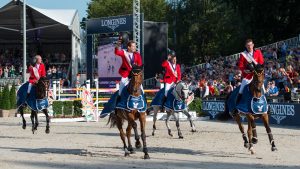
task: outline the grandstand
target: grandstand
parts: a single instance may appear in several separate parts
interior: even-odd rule
[[[268,82],[275,80],[276,85],[279,89],[279,95],[281,99],[299,101],[300,75],[299,77],[300,67],[300,34],[299,36],[270,44],[256,48],[261,50],[264,55],[265,61],[265,67],[266,77],[265,86],[268,86]],[[205,97],[213,96],[214,98],[225,95],[239,85],[240,77],[241,72],[237,69],[237,61],[239,57],[239,53],[237,53],[232,55],[224,57],[220,57],[215,60],[211,60],[205,63],[188,67],[186,67],[184,71],[189,74],[192,80],[191,88],[196,92],[198,96]],[[160,79],[155,78],[145,79],[144,85],[148,88],[154,88],[159,82]],[[283,72],[287,74],[285,76]]]

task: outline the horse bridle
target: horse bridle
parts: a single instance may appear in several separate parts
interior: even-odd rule
[[[186,82],[180,81],[178,83],[177,82],[175,87],[175,92],[176,92],[176,94],[178,95],[181,100],[185,100],[186,98],[182,98],[181,94],[178,93],[178,91],[176,90],[176,87],[179,83],[184,83],[186,85],[188,84]],[[182,90],[186,90],[186,89],[182,89]],[[187,90],[188,90],[188,89]]]
[[[254,74],[258,77],[262,76],[264,72],[264,68],[261,72],[256,72],[258,71],[254,70]],[[255,84],[255,88],[258,90],[260,89],[256,88],[256,84],[261,81],[258,81],[258,79],[253,79],[253,83]],[[262,83],[263,83],[263,82],[262,81]]]
[[[46,91],[46,97],[48,97],[49,85],[45,84],[47,83],[43,81],[45,80],[39,80],[44,86],[46,89],[45,93]]]

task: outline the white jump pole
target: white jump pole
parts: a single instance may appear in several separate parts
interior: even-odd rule
[[[56,82],[55,79],[52,83],[53,85],[52,89],[53,87],[53,99],[56,100],[57,98],[56,99],[56,94],[57,90],[56,92],[57,89]]]
[[[58,87],[58,100],[61,100],[61,87],[60,80],[57,81]]]
[[[99,119],[99,105],[98,107],[99,101],[98,94],[99,92],[98,79],[94,79],[95,84],[96,88],[96,109],[97,115],[96,113],[97,117],[96,120],[98,123]]]

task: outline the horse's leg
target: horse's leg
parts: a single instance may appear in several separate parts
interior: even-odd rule
[[[183,137],[182,133],[180,129],[179,118],[179,113],[177,112],[173,112],[173,115],[175,119],[176,123],[176,125],[178,132],[179,139],[183,139]]]
[[[187,117],[190,123],[190,125],[192,129],[191,131],[194,132],[196,132],[196,129],[193,121],[191,116],[188,111],[188,109],[184,109],[182,113],[184,113]]]
[[[149,157],[146,141],[146,134],[145,130],[146,122],[146,113],[144,112],[145,113],[140,113],[139,119],[141,127],[141,135],[143,143],[143,149],[144,155],[144,159],[150,159],[150,155]]]
[[[251,114],[247,114],[248,127],[247,134],[248,132],[249,147],[249,151],[252,153],[250,154],[254,154],[255,153],[252,141],[252,127],[251,123],[252,124],[254,120],[254,118]]]
[[[46,128],[45,133],[49,134],[50,132],[50,125],[49,127],[50,118],[48,114],[48,110],[46,109],[45,109],[43,111],[45,115],[46,119]]]
[[[167,113],[167,117],[165,123],[166,121],[166,124],[168,131],[169,136],[173,137],[173,135],[171,131],[171,129],[169,125],[170,117],[171,119],[171,114],[170,110],[166,111]]]
[[[276,151],[277,149],[275,145],[275,144],[271,130],[269,124],[269,118],[267,113],[266,113],[262,115],[262,119],[265,127],[268,134],[269,140],[271,145],[271,149],[272,151]]]
[[[38,116],[38,111],[34,111],[35,122],[35,126],[34,129],[37,130],[38,125],[39,127]]]
[[[253,120],[251,124],[252,128],[252,135],[253,133],[252,142],[253,144],[257,144],[258,141],[257,137],[256,124],[254,120]]]
[[[34,128],[34,111],[32,109],[30,117],[31,118],[32,126],[32,133],[34,134],[35,129]]]
[[[134,154],[135,153],[132,146],[131,141],[131,137],[132,123],[131,121],[128,121],[128,125],[126,130],[126,134],[128,143],[128,152],[129,150],[131,154]],[[131,118],[130,120],[132,120]]]
[[[155,135],[156,125],[157,118],[158,108],[156,105],[153,109],[154,113],[153,114],[153,129],[152,136],[154,136]]]
[[[24,113],[23,106],[21,106],[18,108],[18,112],[19,111],[22,118],[23,125],[22,126],[23,129],[26,129],[26,121],[24,117]]]
[[[244,127],[241,121],[241,118],[239,114],[237,113],[235,113],[233,117],[237,123],[239,127],[241,134],[242,132],[242,137],[244,141],[244,146],[245,148],[249,148],[249,143],[246,135],[244,131]]]
[[[138,149],[142,148],[141,147],[140,137],[138,133],[137,124],[134,120],[132,123],[133,130],[134,128],[135,138],[136,142],[135,143],[135,147]]]
[[[123,125],[122,119],[121,118],[117,116],[116,118],[116,122],[118,130],[119,130],[121,139],[123,143],[123,148],[125,153],[125,157],[128,156],[129,156],[130,152],[131,151],[128,151],[125,139],[125,134],[122,127]]]

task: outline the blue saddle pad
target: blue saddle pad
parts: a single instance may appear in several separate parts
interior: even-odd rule
[[[226,103],[228,107],[229,112],[233,112],[236,108],[239,112],[246,113],[244,114],[248,113],[261,114],[267,112],[268,108],[267,105],[267,101],[264,95],[259,98],[253,98],[253,94],[252,96],[249,86],[250,85],[246,85],[243,91],[243,94],[241,99],[238,105],[236,105],[236,99],[239,91],[239,87],[235,89],[234,90],[229,97]]]
[[[30,82],[25,82],[27,83],[22,84],[17,92],[17,107],[19,107],[24,104],[26,104],[31,109],[35,111],[40,111],[49,107],[49,103],[47,98],[41,99],[37,99],[36,96],[36,87],[34,86],[32,86],[30,93],[29,99],[28,97],[26,101],[27,93],[27,91],[29,83]]]
[[[150,104],[150,106],[161,106],[163,97],[164,97],[164,88],[163,88],[158,91]]]
[[[126,111],[134,110],[138,110],[138,112],[145,112],[147,108],[147,103],[144,94],[141,95],[136,97],[137,96],[133,96],[128,93],[127,88],[124,88],[124,90],[122,92],[120,101],[117,103],[116,108],[121,109],[128,110]]]
[[[184,101],[179,100],[178,101],[175,97],[172,92],[174,89],[175,88],[171,88],[168,92],[167,97],[167,99],[164,105],[165,107],[170,109],[174,111],[184,111],[182,110],[186,109],[187,106]]]
[[[266,98],[263,94],[260,98],[252,98],[251,103],[251,109],[254,114],[262,114],[267,112],[268,111],[268,107]]]
[[[100,118],[104,118],[105,117],[111,113],[115,110],[115,105],[116,107],[115,102],[116,98],[117,100],[118,95],[118,91],[116,91],[110,98],[107,103],[104,104],[104,107],[102,111],[101,110]]]

